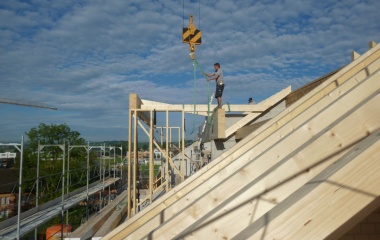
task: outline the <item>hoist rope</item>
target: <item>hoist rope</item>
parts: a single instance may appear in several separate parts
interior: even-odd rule
[[[210,101],[211,103],[210,99],[212,94],[210,92],[210,83],[211,82],[207,81],[208,85],[207,83],[207,97],[208,109],[207,113],[208,111],[208,117],[210,112]],[[205,80],[207,80],[207,76],[205,75],[203,70],[201,66],[196,60],[195,58],[193,61],[195,65],[197,65],[199,67],[200,71],[205,78]]]
[[[194,86],[193,103],[194,108],[193,112],[194,118],[193,124],[193,128],[191,132],[191,133],[187,134],[189,135],[193,134],[193,133],[195,129],[195,123],[196,105],[197,96],[196,94],[196,90],[197,72],[197,65],[203,75],[203,71],[202,68],[198,62],[197,63],[196,59],[193,59],[193,74]],[[209,114],[210,110],[209,102],[208,105],[208,116]],[[209,93],[209,82],[208,84],[208,95]]]
[[[207,81],[207,76],[205,75],[203,70],[201,66],[196,60],[194,57],[193,61],[194,87],[194,97],[193,95],[194,101],[194,108],[193,112],[194,116],[193,127],[192,131],[187,135],[189,135],[193,134],[195,127],[195,123],[196,103],[197,98],[196,95],[196,85],[197,77],[196,72],[198,67],[200,71]],[[211,124],[213,121],[213,117],[215,112],[215,108],[214,110],[209,109],[211,108],[212,96],[210,93],[210,83],[208,80],[207,89],[207,102],[208,106],[207,113],[207,122],[208,124],[211,120]],[[200,20],[201,10],[201,5],[200,0],[198,2],[198,9],[199,29],[201,25],[201,18]],[[185,0],[183,0],[183,28],[185,28],[184,22],[185,14]],[[212,111],[211,117],[210,119],[210,114]],[[186,133],[186,128],[185,131]]]
[[[199,7],[198,11],[199,13],[198,17],[199,21],[199,30],[201,27],[201,22],[200,15],[201,11],[200,9],[201,7],[200,0],[198,2],[199,4],[198,9]],[[183,0],[183,28],[185,28],[184,22],[185,8],[185,0]]]
[[[192,135],[195,129],[195,121],[196,105],[196,79],[197,81],[196,74],[196,66],[195,62],[196,62],[194,58],[193,63],[193,71],[194,85],[194,89],[193,102],[194,108],[193,113],[194,119],[193,124],[193,128],[190,134],[188,135]]]
[[[184,3],[185,5],[184,0],[183,1],[183,29],[185,25],[184,24],[184,11],[185,13],[184,7]]]
[[[213,136],[213,127],[215,115],[217,108],[212,109],[214,110],[209,109],[211,108],[212,97],[212,93],[210,93],[210,83],[208,80],[207,88],[208,106],[207,115],[207,119],[205,123],[203,124],[209,125],[211,128],[211,133]],[[190,134],[187,135],[191,135],[194,133],[195,127],[195,123],[196,103],[196,91],[197,71],[197,67],[202,74],[205,78],[207,81],[207,77],[204,72],[201,65],[198,63],[196,59],[193,59],[193,63],[194,85],[194,115],[193,128]],[[229,102],[226,102],[228,109],[227,111],[230,112],[231,110]],[[196,136],[194,136],[195,140]]]
[[[199,18],[199,29],[201,29],[201,24],[200,15],[201,17],[200,10],[200,0],[198,1],[199,3],[199,16],[198,14]]]

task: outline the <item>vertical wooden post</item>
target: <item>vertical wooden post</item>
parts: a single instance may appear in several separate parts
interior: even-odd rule
[[[225,117],[225,110],[223,109],[217,109],[215,112],[214,116],[213,131],[213,139],[221,139],[225,138],[225,128],[226,124]]]
[[[133,113],[132,110],[129,110],[129,114],[128,137],[128,164],[127,183],[127,187],[128,195],[127,200],[128,198],[127,218],[130,219],[131,215],[131,173],[131,169],[132,151],[132,117]]]
[[[166,190],[168,193],[170,185],[169,183],[170,181],[169,170],[169,144],[168,140],[169,124],[169,113],[167,109],[166,111],[166,177],[165,175],[166,181]]]
[[[134,216],[137,212],[136,202],[136,187],[137,171],[138,153],[138,140],[137,131],[138,133],[137,126],[137,122],[138,120],[137,115],[137,111],[135,111],[134,118],[134,135],[133,158],[133,181],[132,179],[133,185],[133,210]]]
[[[182,132],[181,138],[182,144],[182,167],[181,172],[182,170],[182,182],[184,181],[184,177],[186,173],[185,170],[185,140],[184,142],[185,136],[185,125],[184,110],[182,110],[182,129],[183,130],[179,131],[179,139],[180,139],[180,132]],[[180,140],[177,141],[181,142],[180,141]]]
[[[154,112],[150,111],[150,126],[149,145],[149,193],[150,203],[154,202],[153,201],[153,189],[154,171],[154,162],[153,153],[154,155],[153,146],[153,141],[154,137],[153,134],[154,134],[153,130],[154,126],[153,123],[153,119],[152,115],[153,113]]]

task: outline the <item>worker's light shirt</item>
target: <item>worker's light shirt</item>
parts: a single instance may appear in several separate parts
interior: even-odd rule
[[[217,82],[218,83],[224,84],[222,83],[224,83],[224,79],[223,72],[220,67],[217,71],[216,73],[215,71],[215,75],[218,75]]]

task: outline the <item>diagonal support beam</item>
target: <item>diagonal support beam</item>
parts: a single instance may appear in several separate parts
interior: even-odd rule
[[[243,118],[227,129],[226,129],[225,133],[225,137],[227,138],[233,134],[239,129],[250,123],[253,120],[258,117],[263,113],[261,112],[251,112]],[[275,105],[282,100],[288,95],[291,93],[291,86],[288,86],[288,87],[275,94],[263,101],[257,104],[257,106],[261,106],[265,107],[265,111]]]

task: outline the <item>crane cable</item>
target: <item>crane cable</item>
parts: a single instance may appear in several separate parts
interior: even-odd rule
[[[206,80],[207,80],[206,76],[203,72],[203,70],[201,66],[196,60],[197,59],[193,59],[193,68],[194,94],[193,93],[194,109],[193,111],[194,117],[196,113],[196,99],[197,99],[196,95],[196,91],[197,73],[197,67],[199,67],[200,72],[204,75]],[[210,83],[208,80],[207,89],[207,99],[210,99],[211,95],[210,94]],[[208,112],[208,118],[209,120],[210,108],[210,102],[211,101],[207,100],[208,104],[208,109],[207,114]],[[191,133],[187,134],[189,135],[193,134],[195,127],[195,118],[194,119],[193,124],[193,128],[191,132]]]
[[[194,108],[193,113],[195,117],[196,109],[196,98],[197,100],[196,93],[196,86],[197,76],[196,74],[197,70],[197,66],[199,67],[200,71],[207,81],[207,76],[205,75],[203,70],[201,66],[194,57],[193,61],[193,65],[194,85],[194,93],[193,98],[194,104]],[[207,89],[207,102],[208,106],[207,117],[207,123],[211,123],[212,124],[214,116],[215,110],[211,111],[210,108],[211,100],[210,87],[210,83],[208,80]],[[184,21],[185,5],[185,1],[183,0],[183,29],[184,27]],[[201,24],[200,15],[200,0],[198,1],[199,5],[199,16],[198,14],[199,20],[199,29]],[[193,128],[190,134],[187,135],[189,135],[193,134],[195,127],[195,118],[194,116],[193,127]],[[210,112],[212,112],[211,116],[211,119],[210,116]],[[229,103],[228,106],[229,108]]]
[[[208,107],[207,114],[207,124],[211,124],[212,125],[214,117],[215,109],[212,112],[210,109],[211,99],[212,95],[210,89],[210,83],[211,82],[207,81],[207,102]],[[196,80],[197,82],[196,74],[197,66],[202,74],[205,78],[207,80],[207,76],[205,75],[201,65],[198,63],[196,59],[193,59],[194,71],[194,114],[195,116],[196,108],[196,103],[195,105],[196,99]],[[193,132],[195,128],[195,120],[193,126]],[[210,117],[210,115],[211,111],[212,113]]]
[[[200,13],[201,13],[200,8],[200,0],[197,2],[199,3],[198,10],[199,16],[198,14],[199,24],[199,28],[201,28],[201,24]],[[185,22],[184,18],[185,10],[185,0],[183,0],[183,28],[185,27],[184,20]]]
[[[192,135],[195,129],[195,122],[196,104],[196,98],[197,100],[196,93],[196,85],[197,77],[196,73],[197,69],[197,66],[200,66],[194,58],[193,61],[193,69],[194,87],[194,95],[193,93],[194,108],[193,112],[194,118],[193,123],[193,127],[192,131],[187,135]],[[183,0],[183,29],[185,26],[184,22],[185,20],[185,0]],[[198,1],[199,3],[199,27],[200,25],[200,0]],[[186,133],[186,130],[185,131]]]
[[[204,72],[201,66],[196,60],[194,57],[193,61],[194,71],[194,115],[196,111],[196,66],[198,66],[200,70],[200,71],[207,81],[207,76],[204,74],[202,73]],[[208,118],[211,111],[210,110],[210,100],[209,100],[211,96],[210,93],[210,84],[208,81],[207,92],[208,113]],[[201,26],[201,18],[200,20],[201,12],[201,7],[200,0],[198,2],[198,12],[199,26],[199,30]],[[185,0],[183,0],[183,29],[185,25],[184,26],[185,4]]]

